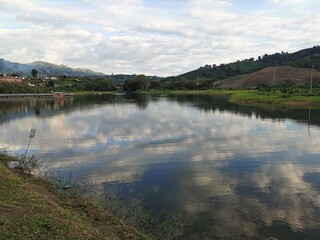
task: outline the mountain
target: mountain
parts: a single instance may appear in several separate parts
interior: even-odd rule
[[[50,63],[39,61],[33,62],[29,64],[24,64],[13,62],[7,61],[3,59],[0,59],[0,73],[5,73],[9,75],[12,74],[17,74],[20,76],[31,76],[31,70],[35,68],[38,72],[40,74],[48,76],[71,76],[75,77],[98,76],[104,76],[104,74],[102,73],[95,72],[89,69],[73,68],[63,65],[58,65]]]
[[[314,47],[302,50],[291,54],[286,52],[277,53],[270,55],[266,54],[262,56],[260,56],[255,60],[252,58],[237,61],[232,63],[216,65],[206,65],[195,70],[178,76],[178,77],[185,78],[190,80],[195,79],[210,79],[215,81],[246,74],[250,74],[268,67],[279,66],[289,66],[297,68],[308,68],[310,69],[312,65],[315,65],[315,69],[320,70],[320,46],[314,46]]]
[[[12,74],[13,73],[20,73],[28,71],[30,72],[27,74],[31,75],[31,71],[32,69],[29,65],[25,64],[16,63],[7,61],[3,59],[0,59],[0,73]]]
[[[276,67],[268,67],[252,73],[239,76],[233,77],[227,79],[215,81],[213,84],[214,88],[235,89],[254,89],[258,87],[263,85],[282,84],[290,84],[303,85],[310,84],[311,78],[311,68],[296,68],[289,66],[278,66]],[[313,85],[320,85],[320,72],[314,69],[312,75],[313,73]]]
[[[81,77],[85,77],[95,79],[98,77],[107,77],[112,79],[115,84],[123,84],[127,80],[132,78],[137,75],[123,74],[107,75],[87,69],[76,68],[72,68],[64,65],[58,65],[50,63],[39,61],[33,62],[29,64],[24,64],[13,62],[7,61],[3,59],[0,59],[0,73],[6,73],[7,75],[16,74],[19,76],[31,76],[32,69],[37,69],[38,73],[47,76],[60,76]],[[146,76],[151,81],[159,80],[163,78],[155,76]]]
[[[102,76],[105,74],[92,71],[93,70],[78,68],[73,68],[63,65],[58,65],[50,63],[38,61],[30,63],[29,65],[33,68],[37,70],[40,73],[44,75],[53,76],[59,76],[61,75],[78,77],[91,76]]]

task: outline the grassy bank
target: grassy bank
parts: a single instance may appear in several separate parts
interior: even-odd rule
[[[36,178],[23,172],[22,170],[12,169],[8,169],[6,162],[12,158],[7,155],[0,152],[0,239],[148,239],[148,238],[123,222],[108,214],[104,209],[85,199],[76,195],[70,196],[57,191],[54,185],[45,180]]]
[[[239,90],[230,95],[229,101],[234,103],[250,105],[265,104],[269,104],[287,106],[311,107],[320,107],[320,95],[304,95],[297,93],[290,94],[284,93],[279,92],[281,91],[271,92],[260,92],[256,90]]]
[[[110,92],[94,91],[76,91],[72,93],[75,95],[93,95],[97,94],[95,95],[104,94],[113,94],[116,92]]]
[[[248,105],[270,104],[275,105],[288,106],[311,107],[320,107],[320,95],[310,95],[295,93],[289,94],[281,93],[280,91],[272,92],[261,92],[257,90],[157,90],[153,91],[150,91],[151,94],[164,95],[193,94],[215,94],[228,95],[230,102],[239,104]]]

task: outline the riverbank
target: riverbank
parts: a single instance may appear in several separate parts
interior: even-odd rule
[[[290,94],[288,93],[281,93],[280,91],[272,92],[263,92],[256,90],[157,90],[153,91],[149,91],[150,94],[160,95],[195,94],[200,94],[223,95],[227,95],[230,102],[243,105],[264,105],[266,104],[293,107],[320,107],[320,95],[311,95],[295,93]]]
[[[26,98],[53,98],[55,99],[60,98],[58,99],[65,98],[71,98],[73,97],[73,93],[72,93],[55,92],[51,93],[34,93],[16,94],[0,94],[0,99],[10,99],[15,98],[13,99]]]
[[[108,92],[100,91],[77,91],[72,93],[76,96],[87,95],[94,95],[109,94],[114,94],[118,92],[106,91]]]
[[[102,208],[90,201],[77,195],[69,195],[59,192],[54,185],[44,179],[36,178],[17,169],[9,169],[6,162],[14,158],[0,152],[0,239],[86,239],[149,239],[135,229],[127,225],[122,221],[110,215]]]

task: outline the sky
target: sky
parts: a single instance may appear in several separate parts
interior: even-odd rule
[[[22,63],[29,63],[35,61],[43,61],[75,67],[87,68],[107,74],[140,74],[164,76],[178,75],[198,68],[207,64],[221,64],[258,56],[284,51],[289,53],[320,44],[320,14],[320,0],[164,0],[160,1],[146,0],[0,0],[0,58],[10,61]]]

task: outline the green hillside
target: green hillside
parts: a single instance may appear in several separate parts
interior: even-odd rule
[[[193,79],[201,79],[220,80],[240,75],[249,74],[257,71],[267,67],[278,66],[289,66],[297,68],[311,68],[312,65],[314,65],[316,70],[320,70],[320,46],[314,46],[314,47],[306,49],[293,53],[282,52],[269,55],[267,54],[258,57],[258,59],[251,58],[237,61],[232,63],[216,65],[206,65],[196,70],[183,74],[177,77],[181,77],[192,80]]]

